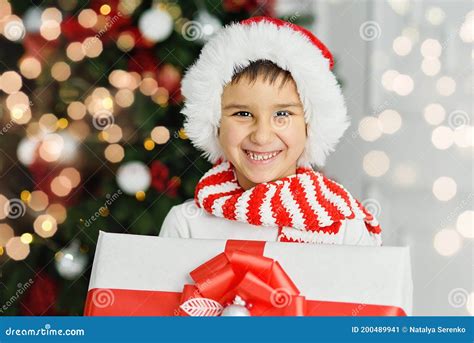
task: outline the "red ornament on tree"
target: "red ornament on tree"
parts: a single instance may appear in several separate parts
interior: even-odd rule
[[[29,316],[52,316],[59,315],[55,308],[55,305],[57,301],[58,293],[58,286],[55,280],[46,273],[44,272],[40,272],[35,276],[21,301],[21,314]],[[21,286],[22,288],[26,288],[26,284]]]
[[[223,0],[223,6],[224,10],[228,12],[238,12],[245,11],[251,13],[254,15],[274,16],[274,6],[275,8],[274,0]]]
[[[76,41],[82,42],[86,38],[95,36],[96,32],[92,29],[86,28],[79,24],[77,17],[66,17],[61,23],[61,31],[64,36],[71,42]]]
[[[133,55],[130,59],[128,63],[128,72],[136,72],[142,75],[148,72],[155,74],[158,64],[158,60],[152,53],[149,49],[138,49]]]
[[[180,101],[182,97],[180,90],[181,84],[181,80],[182,76],[179,70],[174,66],[170,64],[165,64],[159,68],[157,75],[157,79],[159,87],[163,87],[167,90],[169,94],[170,100],[176,103]]]
[[[23,44],[25,51],[26,55],[33,56],[40,60],[47,60],[50,55],[56,51],[59,45],[58,40],[48,41],[43,38],[40,34],[36,33],[28,33],[23,40]]]
[[[152,186],[156,191],[161,193],[165,191],[168,196],[174,197],[177,196],[177,191],[180,185],[180,178],[175,176],[170,179],[169,176],[169,170],[167,166],[160,161],[157,160],[152,163],[150,167],[152,178]]]

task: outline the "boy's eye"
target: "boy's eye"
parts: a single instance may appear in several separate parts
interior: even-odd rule
[[[233,114],[236,116],[248,117],[252,115],[250,112],[244,111],[240,111]]]
[[[278,111],[275,113],[277,117],[288,116],[292,115],[289,113],[291,112],[285,111]]]

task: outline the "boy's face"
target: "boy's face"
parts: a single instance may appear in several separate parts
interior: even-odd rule
[[[298,95],[295,83],[292,79],[281,86],[280,77],[272,84],[259,76],[253,84],[249,82],[248,78],[244,77],[234,84],[228,84],[224,89],[221,101],[222,114],[219,131],[219,141],[227,159],[234,165],[239,183],[244,189],[248,189],[260,183],[272,181],[294,174],[296,170],[296,164],[304,149],[306,141],[306,125],[304,119],[304,110]]]

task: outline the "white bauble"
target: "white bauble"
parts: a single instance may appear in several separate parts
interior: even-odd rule
[[[24,25],[25,27],[27,32],[35,33],[40,31],[40,29],[42,22],[41,16],[42,14],[42,9],[38,7],[34,6],[32,6],[24,13],[23,18]]]
[[[68,280],[73,280],[80,276],[84,272],[86,265],[87,267],[88,256],[80,251],[80,244],[78,240],[74,240],[69,246],[61,250],[61,251],[56,257],[55,266],[59,274],[64,278]]]
[[[37,139],[32,138],[28,137],[23,137],[19,143],[17,147],[17,155],[18,159],[23,165],[28,166],[34,161],[35,157],[35,153],[39,143],[39,140]]]
[[[222,312],[221,316],[250,316],[250,312],[249,311],[245,306],[232,304],[224,308],[224,310]]]
[[[78,145],[79,144],[75,137],[72,136],[69,132],[65,131],[64,131],[59,134],[63,139],[64,144],[61,152],[61,156],[60,158],[61,162],[69,162],[73,160],[77,157]]]
[[[144,163],[137,161],[130,161],[132,162],[127,162],[120,166],[118,170],[116,175],[116,179],[117,183],[122,190],[127,194],[131,195],[135,195],[139,191],[146,191],[149,187],[151,183],[151,174],[149,168]]]
[[[173,28],[173,20],[170,14],[166,11],[162,9],[158,8],[151,8],[143,13],[138,22],[138,27],[143,36],[148,40],[154,42],[160,42],[164,40],[169,37],[172,32]]]
[[[236,295],[232,304],[229,305],[224,308],[221,314],[221,316],[251,316],[250,312],[247,308],[246,306],[246,302],[238,295]]]

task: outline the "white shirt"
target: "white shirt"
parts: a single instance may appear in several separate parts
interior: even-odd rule
[[[197,207],[193,199],[189,199],[181,205],[173,206],[163,222],[159,236],[162,237],[183,238],[206,239],[221,239],[226,240],[231,239],[244,240],[277,241],[278,231],[278,227],[270,227],[258,226],[246,223],[230,220],[212,215],[202,209]],[[328,241],[332,244],[376,246],[376,239],[369,233],[362,219],[348,219],[343,221],[338,233],[333,235],[327,234],[321,234],[322,244]]]

